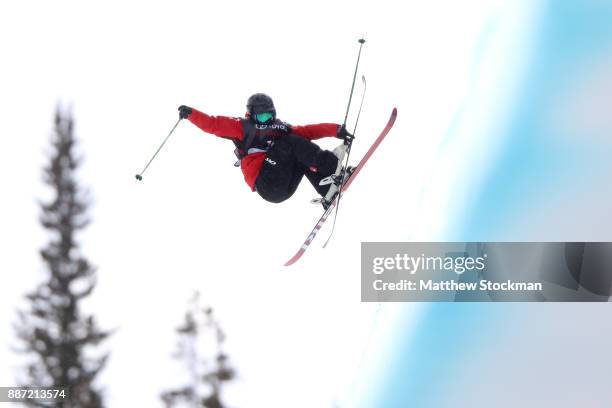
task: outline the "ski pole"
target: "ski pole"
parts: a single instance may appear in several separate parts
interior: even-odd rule
[[[344,127],[346,124],[354,90],[362,48],[365,41],[364,37],[358,40],[359,44],[360,44],[357,61],[355,67],[347,108],[343,124]],[[338,192],[335,215],[334,220],[330,234],[323,246],[324,249],[330,241],[335,229],[336,220],[338,215],[339,206],[342,195],[342,191],[344,180],[343,181]],[[345,139],[344,143],[347,145],[347,150],[342,160],[345,160],[346,166],[348,166],[348,159],[349,159],[352,146],[352,138],[349,140]],[[362,76],[362,80],[364,85],[364,94],[363,94],[356,123],[353,132],[353,137],[356,130],[357,124],[363,103],[363,99],[365,95],[365,76]]]
[[[139,181],[143,180],[142,179],[142,176],[145,172],[151,163],[155,158],[166,142],[172,134],[178,125],[182,118],[179,118],[175,125],[172,128],[169,133],[159,147],[152,157],[141,172],[134,177]]]
[[[336,209],[333,222],[331,231],[326,241],[323,246],[323,248],[326,248],[331,239],[335,229],[336,222],[338,215],[338,211],[341,198],[343,194],[341,190],[346,180],[344,180],[342,184],[337,198]],[[356,131],[366,92],[366,80],[364,75],[362,75],[363,92],[357,116],[353,130],[353,136],[356,132]],[[352,141],[348,148],[346,154],[346,161],[347,167],[349,160],[351,151]]]
[[[346,124],[349,112],[353,94],[356,80],[356,75],[357,75],[360,58],[361,53],[363,44],[365,43],[365,39],[362,38],[358,40],[360,44],[357,61],[355,67],[355,68],[349,99],[344,120],[343,125],[346,126]]]

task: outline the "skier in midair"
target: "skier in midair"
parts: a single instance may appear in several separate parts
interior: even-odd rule
[[[344,170],[341,165],[347,146],[344,142],[332,151],[323,150],[312,141],[325,137],[335,137],[349,142],[353,137],[344,126],[331,123],[326,123],[298,126],[290,125],[277,119],[273,101],[267,94],[257,93],[248,98],[245,118],[236,118],[224,116],[212,116],[185,105],[181,105],[178,110],[181,119],[187,119],[205,132],[234,141],[237,155],[246,183],[264,199],[269,202],[280,203],[292,196],[304,175],[321,196],[322,205],[326,208],[337,193]]]

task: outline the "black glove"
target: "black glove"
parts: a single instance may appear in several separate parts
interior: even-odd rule
[[[194,110],[190,107],[185,105],[182,105],[178,108],[180,120],[181,119],[186,119],[193,111]]]
[[[338,129],[336,137],[343,140],[347,141],[351,141],[355,138],[352,134],[348,132],[345,125],[341,125]]]

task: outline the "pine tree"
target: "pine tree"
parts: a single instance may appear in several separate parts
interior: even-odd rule
[[[227,354],[223,350],[223,344],[225,340],[225,334],[214,316],[212,308],[200,306],[200,295],[196,292],[191,302],[190,308],[185,315],[184,323],[176,329],[179,336],[178,351],[175,357],[184,361],[188,368],[191,379],[187,385],[174,390],[164,392],[160,397],[167,408],[178,406],[186,406],[196,408],[223,408],[227,407],[221,402],[221,390],[224,383],[232,380],[235,376],[235,370],[229,366]],[[204,352],[202,344],[207,333],[212,336],[214,346],[212,362],[205,354],[212,354]]]
[[[73,122],[72,114],[63,114],[58,106],[55,116],[50,161],[44,170],[44,181],[52,190],[53,196],[50,201],[41,203],[41,224],[52,235],[47,245],[40,252],[47,273],[46,278],[35,290],[27,295],[28,311],[19,310],[19,322],[16,328],[25,353],[30,357],[27,367],[29,386],[66,387],[70,395],[69,400],[57,405],[64,408],[96,408],[104,406],[101,392],[93,383],[105,364],[109,355],[95,356],[91,353],[110,333],[99,328],[93,316],[82,313],[82,303],[92,292],[95,286],[95,269],[81,253],[75,235],[90,223],[86,213],[89,204],[84,192],[74,176],[81,161],[75,157],[74,147]],[[49,406],[33,403],[32,406]]]

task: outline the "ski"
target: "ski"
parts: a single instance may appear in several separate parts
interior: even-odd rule
[[[343,185],[339,193],[344,193],[348,188],[385,137],[394,125],[397,115],[397,108],[394,108],[388,121],[385,127],[377,138],[359,162],[350,176]],[[294,264],[300,259],[316,236],[335,207],[338,199],[338,194],[320,218],[308,236],[303,244],[293,257],[286,262],[284,266],[289,266]]]

